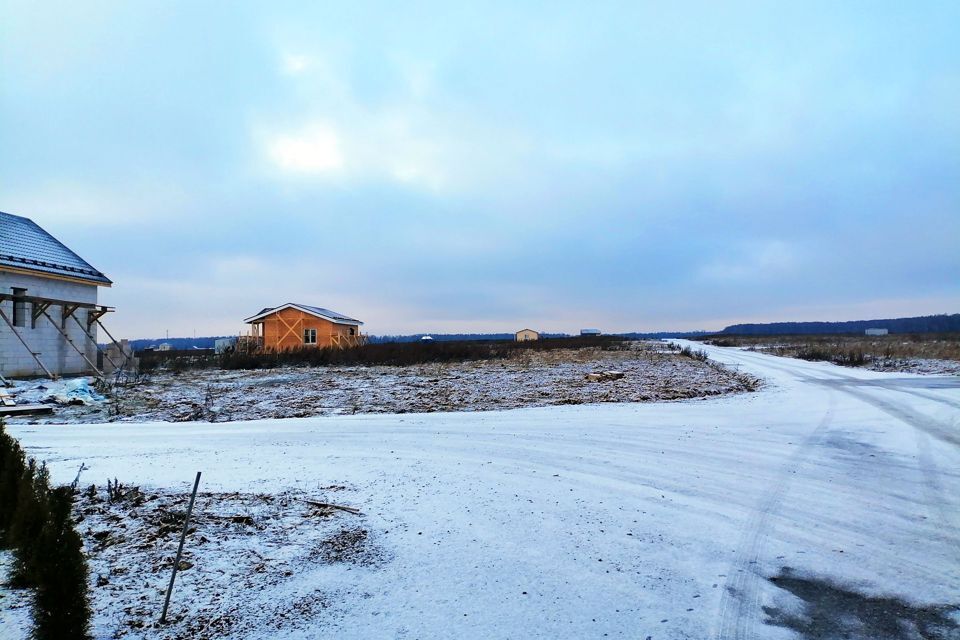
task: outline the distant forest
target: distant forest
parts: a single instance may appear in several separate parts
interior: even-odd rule
[[[797,335],[820,334],[861,334],[868,328],[877,328],[886,329],[892,334],[960,332],[960,314],[942,314],[938,315],[904,318],[867,320],[838,322],[784,322],[760,324],[735,324],[727,327],[720,333],[742,335]]]

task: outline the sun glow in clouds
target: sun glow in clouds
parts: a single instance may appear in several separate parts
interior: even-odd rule
[[[318,174],[334,172],[342,168],[344,163],[340,147],[339,137],[333,129],[325,125],[312,125],[297,133],[277,136],[268,141],[268,154],[271,161],[283,171],[308,174]]]
[[[311,60],[309,56],[297,54],[287,54],[282,57],[282,68],[283,72],[289,75],[297,75],[307,70],[311,63]]]

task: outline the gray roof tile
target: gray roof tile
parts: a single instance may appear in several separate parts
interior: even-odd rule
[[[112,284],[108,278],[28,218],[0,212],[0,269],[4,266],[14,267],[43,274],[66,276],[105,285]]]
[[[288,307],[295,307],[307,312],[324,317],[336,323],[363,325],[361,321],[328,309],[296,303],[287,303],[274,307],[268,307],[263,309],[253,316],[245,320],[246,323],[265,314]]]
[[[358,320],[331,310],[323,308],[308,305],[298,304],[296,305],[312,311],[318,314],[340,321],[355,322],[359,322]]]

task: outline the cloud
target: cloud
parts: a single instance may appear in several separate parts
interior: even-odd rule
[[[39,224],[53,228],[74,227],[125,228],[161,218],[169,219],[190,200],[189,195],[173,184],[135,183],[102,185],[74,180],[54,180],[41,182],[11,190],[0,190],[4,211],[32,218]]]
[[[701,279],[721,283],[737,283],[765,281],[788,275],[794,272],[799,263],[798,252],[794,246],[779,240],[757,240],[741,245],[734,255],[726,255],[703,266],[698,273]]]
[[[340,170],[345,163],[341,150],[340,138],[334,129],[323,123],[313,123],[298,131],[274,136],[267,141],[266,147],[267,155],[274,166],[284,172],[298,174],[329,174]]]
[[[544,329],[710,327],[715,319],[781,319],[809,308],[837,319],[861,314],[858,301],[877,300],[898,311],[926,295],[958,300],[958,118],[956,7],[926,5],[871,13],[833,6],[787,12],[700,5],[669,12],[644,5],[465,9],[454,2],[394,11],[361,3],[286,11],[262,3],[231,12],[213,4],[71,12],[68,29],[41,10],[13,8],[0,48],[5,64],[0,112],[6,153],[0,155],[0,209],[33,217],[117,282],[103,297],[115,297],[132,333],[172,329],[175,321],[225,329],[261,306],[298,298],[359,315],[379,331],[508,328],[527,323]]]
[[[279,170],[281,176],[317,177],[366,182],[384,181],[410,185],[438,192],[450,184],[450,149],[446,145],[418,129],[408,116],[397,111],[371,115],[361,122],[338,123],[336,127],[318,118],[276,133],[263,135],[263,150],[272,170]]]
[[[299,54],[286,53],[282,56],[281,63],[281,70],[288,75],[298,75],[308,70],[312,65],[314,61],[310,56]]]

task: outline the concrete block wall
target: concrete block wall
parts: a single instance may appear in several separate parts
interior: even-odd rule
[[[35,328],[31,326],[32,304],[26,303],[26,326],[16,329],[48,369],[58,375],[73,375],[90,373],[90,367],[78,353],[70,346],[47,318],[41,315],[37,320]],[[12,288],[23,288],[27,290],[25,295],[44,297],[75,302],[97,303],[97,286],[70,282],[37,276],[12,273],[0,269],[0,289],[5,293],[12,293]],[[0,320],[0,375],[11,377],[44,376],[44,372],[6,323]],[[77,347],[81,349],[92,362],[96,362],[96,347],[84,334],[83,330],[73,319],[68,319],[64,330]],[[62,310],[61,306],[50,306],[46,313],[57,323],[61,322]],[[5,299],[0,305],[7,317],[13,321],[13,302]],[[87,309],[78,309],[75,314],[82,324],[86,325]],[[96,339],[96,327],[91,332]]]

